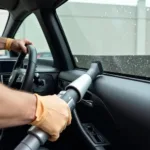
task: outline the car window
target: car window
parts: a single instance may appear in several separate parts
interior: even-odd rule
[[[2,36],[4,30],[8,19],[9,14],[7,10],[1,10],[0,8],[0,35]],[[5,51],[4,50],[0,50],[0,58],[4,58],[5,56]]]
[[[15,39],[27,39],[31,41],[36,48],[37,50],[38,59],[52,59],[52,55],[51,54],[50,49],[47,42],[43,32],[39,23],[35,15],[33,14],[32,14],[26,18],[21,25],[17,32],[15,36]],[[50,54],[48,56],[50,57],[45,57],[44,53],[45,54],[48,54],[46,53]],[[43,55],[39,55],[42,53]]]
[[[150,77],[150,0],[70,0],[64,4],[57,9],[57,13],[66,35],[73,55],[74,55],[76,66],[80,68],[88,68],[92,61],[100,60],[102,63],[105,71],[110,72],[139,76]]]

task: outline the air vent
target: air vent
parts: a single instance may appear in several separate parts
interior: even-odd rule
[[[10,75],[1,75],[1,81],[2,83],[7,85],[9,80]]]

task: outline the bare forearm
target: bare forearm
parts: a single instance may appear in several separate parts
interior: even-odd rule
[[[6,38],[4,38],[0,37],[0,50],[6,49],[5,48],[6,42]]]
[[[35,118],[36,106],[36,97],[32,94],[30,94],[13,90],[8,88],[1,84],[0,85],[0,128],[10,127],[15,126],[27,124],[31,123]]]

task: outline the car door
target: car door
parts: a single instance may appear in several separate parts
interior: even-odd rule
[[[150,86],[149,79],[150,76],[149,71],[149,32],[149,26],[148,22],[149,14],[149,4],[145,1],[140,1],[131,3],[127,0],[122,3],[121,1],[103,2],[99,1],[95,2],[75,1],[70,0],[56,9],[58,17],[67,37],[76,66],[77,67],[73,70],[61,72],[59,76],[59,88],[64,89],[67,85],[85,72],[93,61],[99,61],[103,64],[104,73],[96,78],[82,101],[78,105],[73,115],[76,123],[76,134],[79,133],[77,137],[82,140],[89,149],[129,149],[150,149],[150,94],[149,90]]]

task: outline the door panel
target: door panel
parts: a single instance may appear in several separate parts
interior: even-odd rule
[[[80,119],[80,123],[91,123],[108,139],[111,144],[113,149],[145,149],[150,148],[150,115],[149,117],[150,111],[150,91],[149,93],[150,86],[149,82],[135,80],[113,76],[103,75],[104,76],[99,76],[90,88],[89,91],[92,94],[85,97],[85,100],[92,100],[93,106],[91,107],[86,103],[82,102],[77,105],[77,114]],[[61,87],[65,86],[72,81],[84,73],[84,71],[73,70],[75,71],[61,72],[59,78],[59,83],[61,83]],[[88,141],[87,137],[85,141]]]

